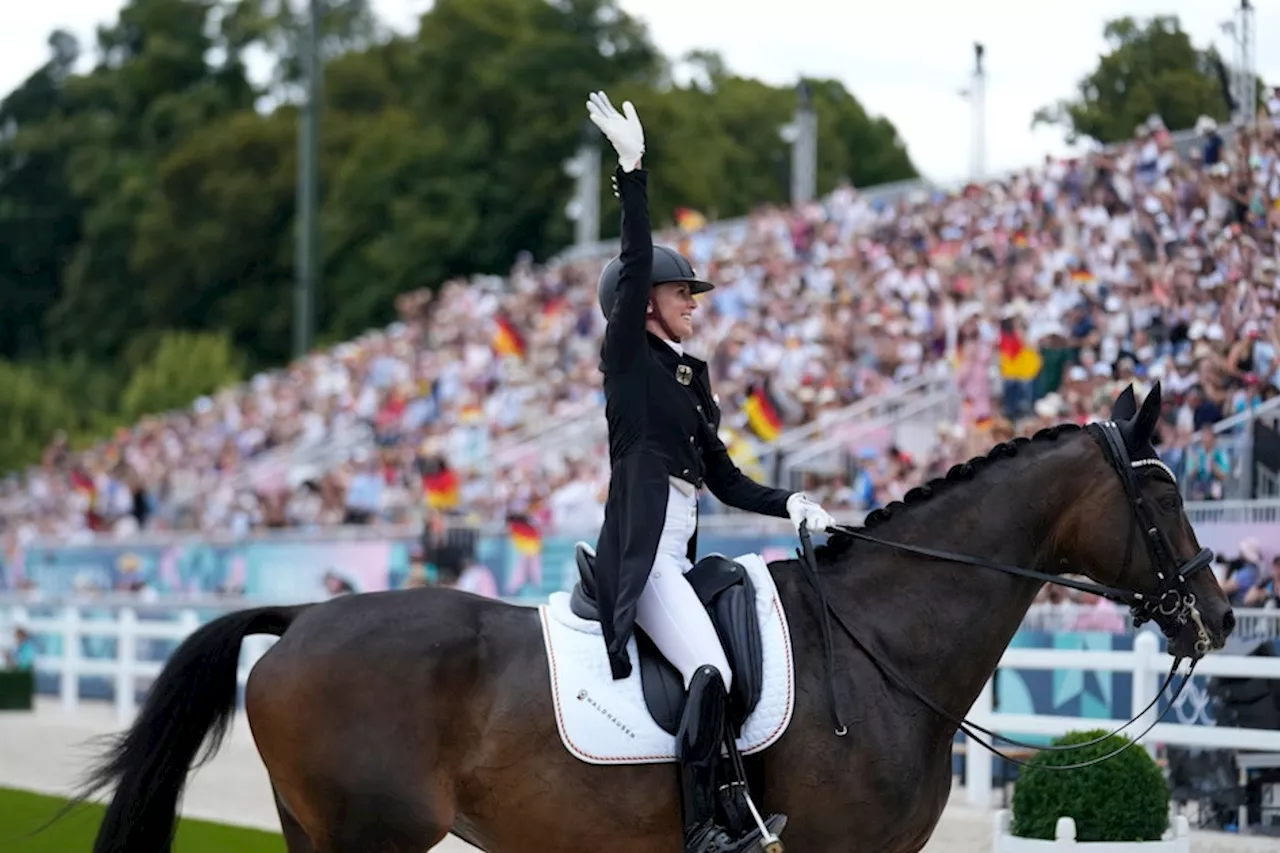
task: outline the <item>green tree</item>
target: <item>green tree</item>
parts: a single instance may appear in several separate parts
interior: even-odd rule
[[[114,373],[82,357],[64,361],[45,361],[29,364],[0,361],[0,386],[4,391],[0,396],[0,472],[6,472],[39,461],[44,448],[57,432],[64,432],[76,447],[106,435],[123,422],[117,413],[121,386]]]
[[[139,227],[156,190],[160,164],[176,149],[206,132],[210,125],[235,112],[251,109],[256,97],[236,50],[229,50],[213,24],[222,4],[211,0],[129,0],[115,25],[98,29],[98,64],[88,75],[69,77],[64,88],[67,108],[39,128],[48,148],[65,152],[72,190],[85,208],[81,238],[63,272],[59,301],[47,315],[45,326],[51,348],[64,352],[87,352],[105,358],[118,351],[148,315],[147,298],[153,292],[132,264]],[[178,325],[177,318],[157,326]]]
[[[1142,25],[1129,16],[1107,22],[1104,32],[1110,51],[1100,57],[1097,68],[1079,82],[1077,97],[1036,111],[1032,124],[1062,125],[1067,131],[1067,139],[1072,142],[1085,135],[1105,144],[1131,138],[1136,126],[1158,113],[1167,127],[1174,130],[1191,128],[1202,114],[1223,120],[1229,117],[1229,108],[1223,93],[1220,59],[1213,48],[1201,51],[1194,46],[1176,16],[1155,16]]]
[[[43,448],[57,431],[67,429],[76,419],[75,409],[62,394],[48,387],[36,368],[0,361],[0,387],[5,390],[0,396],[0,471],[7,471],[37,461]]]
[[[152,359],[170,332],[207,333],[234,349],[237,370],[266,368],[284,361],[290,352],[302,18],[286,0],[126,0],[116,20],[96,32],[91,70],[73,73],[80,46],[63,32],[50,36],[50,61],[0,102],[0,357],[21,363],[13,380],[50,388],[51,402],[23,409],[11,428],[33,436],[64,417],[75,436],[100,434],[151,405],[170,407],[208,383],[163,374]],[[789,152],[778,132],[794,113],[795,92],[733,74],[716,54],[698,51],[683,60],[699,71],[697,84],[673,85],[673,64],[657,51],[643,25],[610,0],[437,0],[411,35],[391,36],[374,20],[368,0],[323,0],[321,38],[325,69],[320,151],[322,288],[318,296],[319,339],[334,342],[393,319],[396,295],[469,273],[504,273],[522,250],[544,259],[568,244],[572,227],[564,212],[574,187],[563,166],[588,131],[584,100],[594,88],[636,101],[649,131],[656,219],[667,222],[680,205],[723,218],[787,198]],[[825,193],[845,176],[861,186],[915,175],[892,124],[868,115],[839,82],[811,81],[820,129],[818,189]],[[245,66],[249,54],[266,54],[269,79],[256,86]],[[20,438],[7,458],[29,458],[34,439]],[[76,416],[58,406],[64,388]],[[616,231],[616,217],[604,217],[606,232]]]
[[[676,207],[691,207],[718,218],[741,216],[763,203],[787,203],[790,191],[790,146],[780,136],[780,129],[792,120],[798,96],[792,87],[777,87],[729,73],[718,55],[700,51],[686,58],[697,66],[699,80],[684,86],[670,85],[655,91],[636,85],[621,88],[614,100],[633,99],[646,127],[646,165],[654,170],[650,182],[655,221],[670,221]],[[843,178],[863,187],[918,176],[892,124],[883,119],[872,119],[838,80],[808,80],[818,121],[818,193],[831,192]],[[607,156],[603,165],[611,173],[615,161]],[[617,220],[609,220],[608,233],[616,234]]]
[[[121,409],[126,418],[135,419],[145,414],[167,411],[188,405],[198,397],[239,381],[243,375],[243,359],[225,334],[174,332],[165,335],[160,339],[150,359],[135,370],[122,396]]]
[[[49,144],[41,128],[64,107],[63,85],[79,55],[79,44],[69,35],[58,30],[49,37],[50,59],[0,103],[0,358],[36,357],[42,351],[44,317],[60,295],[62,270],[80,238],[83,207],[73,195],[67,175],[67,152],[59,146]]]
[[[296,117],[293,110],[282,110],[267,118],[252,112],[235,113],[206,126],[203,133],[186,141],[159,162],[152,186],[137,211],[128,261],[138,299],[132,322],[143,327],[226,330],[244,351],[258,354],[256,366],[281,361],[288,355],[292,305],[288,286],[293,274],[292,224],[296,181]]]
[[[439,0],[422,19],[416,43],[414,107],[425,120],[470,149],[467,153],[483,178],[473,202],[485,221],[470,249],[470,268],[480,272],[506,269],[517,251],[526,250],[541,258],[565,245],[572,233],[563,211],[572,193],[572,183],[561,164],[575,152],[584,122],[586,93],[595,89],[615,89],[624,84],[652,85],[662,68],[662,60],[639,22],[622,12],[613,0]]]

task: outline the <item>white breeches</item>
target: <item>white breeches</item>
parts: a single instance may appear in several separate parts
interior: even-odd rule
[[[653,567],[637,604],[636,623],[645,631],[668,660],[681,672],[687,689],[696,670],[703,665],[712,665],[720,672],[727,692],[732,687],[732,674],[714,626],[699,598],[683,575],[693,567],[687,556],[688,544],[697,527],[696,493],[690,495],[674,485],[669,485],[669,495],[665,521]]]

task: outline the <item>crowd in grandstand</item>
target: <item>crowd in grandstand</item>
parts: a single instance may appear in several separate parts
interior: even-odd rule
[[[1105,413],[1119,388],[1162,380],[1167,408],[1160,449],[1196,499],[1221,498],[1237,460],[1215,442],[1210,425],[1276,394],[1280,379],[1275,233],[1280,225],[1280,140],[1271,126],[1225,137],[1205,118],[1189,156],[1180,156],[1157,117],[1127,144],[1080,159],[1054,160],[1004,179],[880,204],[847,186],[800,209],[764,208],[732,228],[687,221],[668,235],[718,287],[702,298],[689,349],[708,358],[720,399],[726,443],[745,468],[773,435],[932,371],[949,371],[964,402],[961,420],[941,425],[931,449],[917,457],[895,447],[884,453],[850,445],[843,468],[807,483],[833,512],[871,509],[997,441],[1065,420],[1087,421]],[[0,484],[0,531],[10,547],[43,535],[71,542],[98,534],[125,538],[143,530],[186,529],[239,535],[256,529],[378,523],[420,523],[425,512],[452,511],[471,521],[597,524],[608,472],[598,358],[604,322],[594,298],[601,258],[537,266],[521,258],[507,278],[482,277],[402,296],[399,323],[194,402],[188,410],[147,418],[111,441],[79,453],[55,439],[41,465]],[[333,465],[322,449],[362,430],[372,434]]]

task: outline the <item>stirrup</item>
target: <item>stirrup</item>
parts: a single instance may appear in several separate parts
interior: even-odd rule
[[[685,838],[684,847],[685,853],[754,853],[758,850],[762,850],[766,853],[783,853],[784,847],[778,836],[785,827],[788,819],[785,815],[771,814],[762,821],[765,833],[758,827],[753,828],[744,835],[734,838],[721,826],[708,822],[693,829]]]
[[[742,837],[746,839],[758,835],[758,842],[766,853],[782,853],[784,848],[778,837],[787,820],[786,815],[774,814],[762,817],[752,798],[742,757],[737,746],[734,733],[727,728],[723,733],[723,748],[731,768],[732,780],[720,786],[720,793],[725,813],[734,827],[752,826]],[[747,814],[743,816],[741,806],[746,806]]]

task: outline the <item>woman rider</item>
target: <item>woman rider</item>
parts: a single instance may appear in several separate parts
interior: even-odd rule
[[[733,677],[712,622],[684,575],[692,566],[697,526],[697,493],[704,484],[724,504],[765,515],[790,518],[797,528],[806,521],[811,532],[823,532],[834,520],[803,494],[758,485],[737,468],[717,434],[721,415],[712,395],[706,363],[685,353],[681,342],[691,334],[696,295],[714,287],[698,277],[688,260],[670,248],[653,246],[647,196],[647,171],[639,167],[644,149],[643,130],[633,105],[625,101],[620,115],[602,91],[589,96],[588,115],[615,147],[620,161],[614,177],[622,211],[620,256],[609,263],[599,279],[599,300],[607,322],[601,357],[610,448],[611,478],[596,555],[599,613],[614,680],[625,678],[632,672],[626,646],[636,624],[643,628],[666,658],[681,672],[688,694],[677,737],[685,850],[689,853],[736,853],[754,848],[760,841],[759,829],[736,840],[715,823],[715,769],[724,734],[726,697]],[[775,835],[785,823],[785,815],[769,815],[765,823]]]

